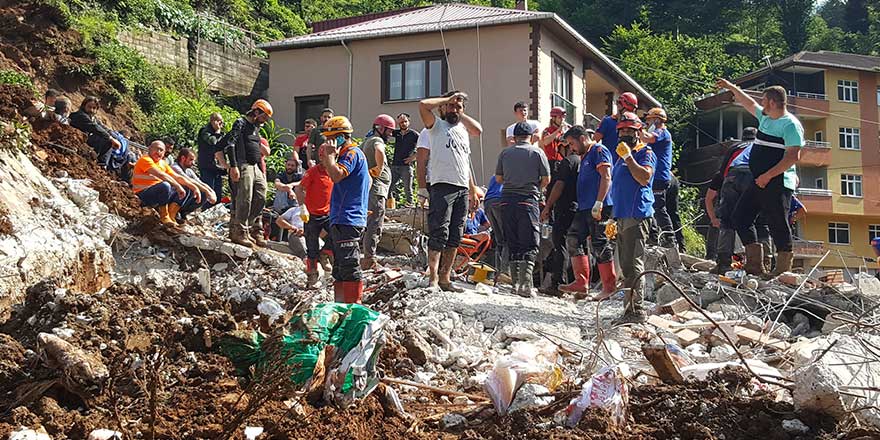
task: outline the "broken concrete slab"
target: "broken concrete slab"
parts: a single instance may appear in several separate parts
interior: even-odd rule
[[[554,399],[549,389],[543,385],[531,383],[526,383],[520,387],[515,396],[508,409],[508,413],[512,413],[518,410],[540,407],[553,403]]]

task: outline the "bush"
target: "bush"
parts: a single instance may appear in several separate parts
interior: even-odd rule
[[[146,129],[148,138],[157,138],[169,135],[175,138],[179,147],[197,148],[197,134],[200,128],[208,122],[211,113],[218,112],[222,114],[228,130],[238,115],[232,108],[218,106],[207,93],[201,93],[191,96],[186,96],[170,88],[164,87],[157,90],[157,101],[156,108],[148,122]]]
[[[27,88],[32,91],[36,90],[30,77],[22,72],[4,69],[5,70],[0,70],[0,84],[19,85]]]

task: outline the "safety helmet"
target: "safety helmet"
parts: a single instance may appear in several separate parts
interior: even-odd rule
[[[638,106],[638,100],[635,94],[629,92],[625,92],[620,95],[617,102],[622,107],[624,111],[628,111],[633,112]]]
[[[566,114],[566,110],[562,107],[556,106],[558,107],[555,107],[551,108],[550,115],[552,117],[558,117],[563,116]]]
[[[273,113],[273,109],[270,103],[263,99],[258,99],[251,105],[251,110],[259,109],[268,116],[272,117]]]
[[[619,120],[616,126],[616,129],[619,130],[623,128],[632,128],[638,130],[643,127],[643,123],[635,113],[631,112],[624,112],[622,116]]]
[[[645,115],[646,119],[651,118],[657,118],[665,122],[667,121],[667,115],[664,109],[656,107],[649,110],[646,116]]]
[[[374,126],[383,127],[394,130],[396,127],[396,121],[389,115],[385,114],[381,114],[376,117],[373,123]]]
[[[335,136],[342,133],[352,133],[353,129],[351,124],[347,117],[343,116],[334,116],[325,123],[323,127],[322,134],[327,137]]]

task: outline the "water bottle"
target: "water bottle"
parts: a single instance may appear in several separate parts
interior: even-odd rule
[[[548,223],[543,223],[541,226],[541,237],[544,239],[548,239],[551,237],[553,229],[552,225]]]

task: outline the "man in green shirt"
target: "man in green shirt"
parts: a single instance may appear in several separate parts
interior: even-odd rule
[[[320,118],[320,122],[318,127],[310,132],[306,147],[306,153],[307,161],[302,165],[307,169],[319,162],[318,148],[327,140],[322,133],[324,124],[334,116],[334,110],[328,107],[323,109]]]
[[[733,214],[734,227],[746,249],[747,260],[745,268],[748,274],[763,275],[763,249],[757,238],[754,222],[758,215],[763,214],[770,228],[770,232],[777,249],[776,267],[769,275],[776,276],[791,269],[793,259],[791,233],[788,216],[792,196],[797,180],[795,165],[800,157],[800,150],[804,143],[803,127],[797,118],[786,110],[786,90],[780,86],[772,86],[763,90],[760,105],[737,86],[722,78],[717,82],[718,87],[730,90],[737,102],[758,119],[758,131],[749,158],[749,167],[755,179],[753,184],[742,194]]]

